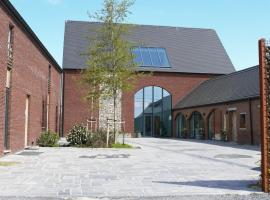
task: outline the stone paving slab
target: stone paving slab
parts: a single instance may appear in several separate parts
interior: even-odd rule
[[[260,191],[252,189],[249,185],[257,182],[260,172],[255,170],[259,165],[255,163],[260,160],[260,152],[258,147],[217,142],[210,142],[190,140],[180,140],[149,138],[144,138],[130,139],[125,140],[135,146],[140,146],[142,149],[97,149],[75,148],[66,147],[60,148],[40,148],[37,150],[27,150],[38,153],[31,154],[27,153],[10,155],[0,159],[0,161],[11,161],[20,162],[16,166],[0,167],[0,197],[9,197],[16,196],[20,197],[59,198],[75,198],[79,197],[100,198],[111,198],[115,197],[124,199],[129,197],[140,198],[168,198],[172,196],[177,199],[186,195],[198,195],[202,196],[209,195],[237,194],[246,195]]]

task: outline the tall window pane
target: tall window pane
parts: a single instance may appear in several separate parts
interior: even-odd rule
[[[140,48],[142,54],[143,66],[152,66],[152,62],[150,56],[150,54],[148,48]]]
[[[143,89],[139,91],[135,94],[134,102],[135,100],[134,105],[134,120],[135,132],[138,133],[138,132],[141,133],[143,132],[143,126],[142,128],[143,122]]]
[[[171,136],[171,107],[172,107],[171,102],[171,95],[165,90],[163,90],[163,117],[164,125],[163,130],[164,128],[163,132],[164,136]]]
[[[186,135],[186,121],[184,115],[180,114],[179,114],[176,121],[177,124],[175,125],[177,126],[176,131],[176,136],[179,138],[184,138],[186,137],[185,133]]]
[[[160,60],[161,66],[164,67],[169,67],[169,63],[165,49],[161,48],[159,48],[157,49]]]
[[[143,63],[140,50],[139,48],[134,48],[133,51],[134,57],[135,55],[134,62],[141,66]]]
[[[154,112],[153,110],[154,118],[154,133],[157,137],[161,136],[163,123],[162,116],[162,110],[163,112],[162,103],[162,88],[158,87],[154,87]]]
[[[157,50],[156,48],[149,48],[150,56],[151,56],[152,64],[153,66],[160,67],[161,65]]]
[[[145,87],[144,90],[144,113],[152,113],[153,99],[153,87]]]

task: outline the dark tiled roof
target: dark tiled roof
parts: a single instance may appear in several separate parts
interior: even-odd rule
[[[62,69],[54,58],[49,52],[46,48],[33,31],[23,18],[15,8],[10,2],[9,0],[0,0],[0,5],[3,5],[8,11],[11,15],[17,22],[21,24],[22,27],[31,38],[37,45],[44,54],[56,68],[59,72],[62,72]]]
[[[156,47],[162,47],[166,48],[170,63],[171,68],[140,67],[140,70],[145,71],[156,71],[173,72],[194,73],[221,74],[227,74],[235,71],[234,67],[215,31],[211,29],[182,28],[176,27],[156,26],[146,25],[136,25],[132,32],[128,37],[129,41],[139,46]],[[101,23],[89,22],[67,21],[65,27],[65,38],[64,45],[63,66],[64,69],[81,69],[85,68],[85,64],[86,58],[80,55],[86,51],[89,42],[89,38],[95,36],[95,30]]]
[[[247,69],[236,72],[216,78],[205,81],[192,91],[185,97],[177,103],[174,109],[178,109],[208,105],[221,103],[235,101],[245,99],[258,97],[260,96],[259,83],[259,67],[255,66]]]

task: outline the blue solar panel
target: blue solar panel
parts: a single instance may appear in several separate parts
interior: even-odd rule
[[[139,66],[146,67],[170,67],[169,61],[167,56],[166,49],[164,48],[145,47],[144,47],[136,47],[132,49],[133,54],[135,55],[134,62],[136,62]]]

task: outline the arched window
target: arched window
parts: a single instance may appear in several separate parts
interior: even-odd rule
[[[199,112],[193,112],[190,118],[189,123],[190,132],[189,137],[193,139],[204,139],[204,134],[203,136],[204,130],[204,122],[202,116]]]
[[[163,88],[155,86],[149,86],[145,87],[137,92],[134,97],[134,122],[135,132],[140,133],[144,136],[155,136],[157,137],[162,136],[166,137],[171,136],[171,128],[172,124],[171,120],[172,100],[171,94]]]
[[[208,134],[207,132],[208,136],[208,139],[211,140],[215,137],[215,111],[211,112],[208,118]]]
[[[184,115],[180,113],[177,117],[176,120],[176,137],[179,138],[186,138],[186,120]]]

